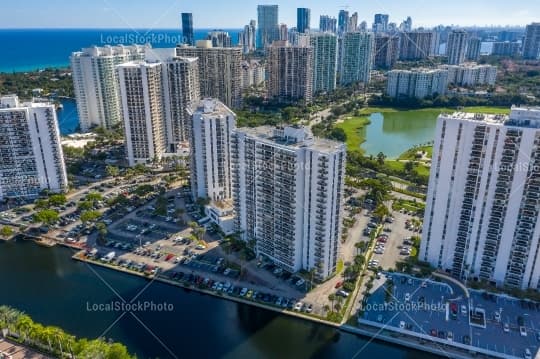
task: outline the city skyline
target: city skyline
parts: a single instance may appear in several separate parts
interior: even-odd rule
[[[156,28],[181,28],[180,12],[192,12],[194,28],[204,29],[209,28],[241,28],[251,19],[257,19],[257,6],[262,2],[253,0],[244,1],[234,0],[224,3],[211,3],[207,0],[187,4],[177,0],[171,1],[161,1],[159,6],[150,6],[139,0],[134,0],[131,6],[126,8],[120,0],[105,0],[101,3],[80,4],[61,0],[50,2],[46,8],[41,8],[41,4],[36,0],[30,0],[23,3],[13,3],[3,4],[4,11],[0,15],[1,28]],[[376,13],[390,14],[390,22],[400,23],[408,16],[412,17],[414,26],[435,26],[441,24],[445,25],[478,26],[492,25],[503,26],[524,26],[528,23],[535,21],[535,14],[540,13],[540,3],[534,4],[524,0],[514,1],[510,10],[507,2],[500,0],[490,2],[483,0],[472,3],[459,0],[449,3],[438,3],[434,4],[424,0],[411,0],[410,5],[405,10],[397,0],[386,4],[379,2],[355,7],[352,3],[336,2],[329,4],[320,0],[307,3],[300,1],[291,1],[286,3],[281,1],[267,2],[261,4],[279,4],[279,22],[292,26],[296,25],[297,8],[306,7],[311,9],[311,28],[318,28],[319,15],[328,15],[337,17],[339,11],[344,9],[350,12],[358,12],[359,20],[371,24]],[[69,13],[70,17],[58,18],[59,13]],[[40,12],[33,12],[28,9],[40,7]],[[205,11],[208,7],[213,8],[212,12]],[[228,13],[235,16],[223,16]],[[465,6],[468,10],[462,11]]]

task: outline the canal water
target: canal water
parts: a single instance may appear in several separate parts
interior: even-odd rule
[[[420,145],[434,140],[436,121],[440,111],[438,110],[412,110],[410,111],[389,112],[384,114],[378,113],[371,114],[369,118],[371,123],[360,130],[360,135],[367,140],[361,146],[367,155],[371,155],[376,156],[379,152],[383,152],[388,158],[392,159],[397,158],[401,154],[415,145]]]
[[[0,241],[0,303],[16,307],[30,315],[36,321],[48,325],[55,325],[80,337],[96,338],[103,335],[123,343],[140,358],[309,358],[367,358],[374,357],[399,359],[404,358],[434,358],[431,355],[375,341],[368,344],[366,339],[349,334],[321,325],[281,315],[261,309],[224,300],[155,282],[146,287],[151,282],[111,270],[94,267],[71,259],[72,251],[65,248],[44,248],[29,242],[20,241],[7,243]],[[135,302],[154,306],[152,311],[135,311],[136,317],[119,311],[107,311],[107,305],[119,300],[117,294],[129,302],[136,297]],[[156,310],[160,304],[166,307],[162,312]]]

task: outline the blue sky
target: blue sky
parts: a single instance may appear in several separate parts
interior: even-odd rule
[[[251,18],[256,19],[256,4],[279,4],[279,20],[292,26],[296,26],[296,7],[308,7],[312,9],[311,17],[312,27],[318,27],[319,14],[327,14],[335,16],[345,6],[349,6],[349,12],[358,11],[360,21],[365,20],[370,24],[373,20],[373,15],[378,12],[390,14],[390,21],[399,23],[407,16],[412,16],[415,26],[431,26],[439,24],[480,25],[523,25],[535,21],[540,21],[540,1],[536,0],[374,0],[365,1],[339,0],[293,0],[266,2],[259,0],[88,0],[3,0],[0,15],[0,28],[75,27],[91,28],[173,28],[179,26],[179,12],[193,12],[195,28],[238,28],[248,23]]]

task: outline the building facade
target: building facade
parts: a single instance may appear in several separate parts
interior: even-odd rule
[[[250,87],[257,87],[263,84],[265,80],[265,66],[256,60],[252,60],[248,61],[247,60],[242,62],[242,77],[241,88],[246,89]]]
[[[536,258],[540,250],[540,211],[540,172],[540,109],[512,107],[510,116],[463,113],[445,114],[438,118],[419,259],[448,272],[460,279],[484,280],[491,283],[512,288],[540,290],[540,264]]]
[[[490,65],[479,65],[475,63],[465,63],[461,65],[442,65],[440,68],[448,71],[448,83],[461,86],[495,85],[497,74],[497,67]]]
[[[311,14],[311,12],[309,8],[297,8],[297,31],[300,33],[304,33],[309,32],[310,28]]]
[[[242,50],[240,47],[229,48],[217,47],[213,47],[210,41],[206,40],[198,40],[195,47],[180,45],[176,47],[176,55],[180,57],[194,57],[198,58],[200,88],[200,93],[201,97],[207,97],[216,98],[223,102],[226,106],[235,108],[240,107],[242,102],[241,91],[241,72]]]
[[[243,31],[239,33],[238,45],[242,47],[242,53],[247,54],[254,51],[256,47],[256,20],[251,20],[249,25],[244,26]]]
[[[393,68],[399,57],[400,43],[399,36],[395,35],[383,34],[378,34],[375,36],[374,65],[375,68],[384,69],[389,69]]]
[[[335,17],[331,17],[327,15],[321,15],[320,18],[319,27],[319,31],[323,32],[327,32],[336,33],[337,31],[337,20]]]
[[[144,58],[146,48],[138,45],[126,46],[118,46],[92,47],[83,49],[79,52],[73,52],[70,58],[74,88],[81,130],[86,131],[93,127],[98,126],[109,128],[120,122],[122,118],[120,104],[120,99],[116,66],[125,62],[140,60]]]
[[[439,69],[416,69],[414,70],[393,70],[388,72],[388,76],[386,94],[392,98],[409,97],[413,97],[421,99],[429,96],[446,95],[448,84],[448,71]]]
[[[525,36],[523,44],[523,57],[526,59],[540,59],[540,23],[534,23],[527,25]]]
[[[47,103],[20,103],[17,96],[0,96],[0,199],[9,198],[36,198],[43,189],[53,192],[65,192],[68,188],[68,183],[62,148],[60,141],[60,134],[54,105]]]
[[[313,48],[302,46],[291,46],[288,42],[282,41],[277,41],[267,48],[267,72],[268,80],[267,85],[269,98],[276,99],[280,101],[303,100],[308,103],[312,101],[313,89],[312,90],[313,78]]]
[[[337,36],[331,33],[312,33],[310,36],[310,45],[313,49],[313,82],[312,89],[313,93],[333,91],[336,87],[337,61]]]
[[[466,59],[469,61],[478,61],[480,57],[481,45],[481,39],[476,37],[473,37],[468,39]]]
[[[195,44],[193,28],[193,18],[192,13],[181,13],[182,31],[182,33],[183,43],[192,46]]]
[[[260,127],[236,129],[232,135],[233,191],[233,198],[236,215],[236,231],[241,233],[243,239],[247,241],[255,241],[256,255],[268,258],[281,268],[291,272],[314,269],[318,279],[326,278],[335,272],[341,236],[343,191],[345,170],[345,147],[342,143],[314,138],[310,131],[301,127],[288,127],[282,128]]]
[[[150,63],[143,61],[136,61],[118,65],[118,72],[123,117],[124,123],[126,155],[129,166],[140,164],[146,165],[159,162],[167,149],[166,134],[163,80],[162,68],[160,63]]]
[[[433,45],[433,39],[434,33],[430,31],[424,31],[416,30],[418,31],[404,32],[400,34],[400,54],[399,59],[403,61],[413,61],[426,59],[431,56]]]
[[[216,30],[208,32],[207,39],[211,41],[212,45],[212,47],[231,47],[232,45],[232,41],[230,36],[228,32],[225,31]]]
[[[493,43],[491,55],[498,56],[506,56],[513,57],[519,55],[521,47],[521,44],[517,42],[512,42],[507,41],[503,42],[495,42]]]
[[[192,194],[194,198],[207,198],[214,202],[220,202],[232,200],[230,149],[231,133],[236,127],[236,116],[230,109],[217,99],[204,98],[193,110],[192,117],[191,166],[191,176]]]
[[[469,38],[469,36],[467,32],[463,30],[454,30],[448,34],[448,40],[446,46],[446,55],[448,59],[448,64],[453,65],[458,65],[465,62],[467,54],[467,49]]]
[[[278,13],[278,5],[258,5],[257,10],[258,15],[257,48],[264,50],[267,46],[271,45],[273,41],[279,40]]]
[[[340,72],[340,84],[345,85],[357,82],[361,82],[365,84],[369,83],[371,76],[371,70],[373,65],[374,49],[374,36],[372,33],[364,32],[350,32],[343,35],[341,55]]]

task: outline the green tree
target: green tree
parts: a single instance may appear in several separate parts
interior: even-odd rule
[[[0,236],[4,237],[5,238],[11,237],[13,235],[14,231],[11,227],[5,226],[3,226],[0,230]]]
[[[120,172],[118,167],[117,166],[107,165],[105,169],[107,176],[112,177],[118,177]]]
[[[333,312],[334,309],[334,302],[336,299],[336,295],[333,293],[332,293],[328,295],[328,299],[331,303],[331,308]]]
[[[96,224],[96,228],[101,239],[105,238],[108,232],[107,227],[104,222],[99,222],[97,223]]]
[[[46,225],[50,225],[57,222],[59,219],[59,215],[57,211],[49,209],[44,209],[34,214],[33,219],[34,222],[38,223],[42,223]]]
[[[95,221],[101,217],[101,213],[98,211],[94,210],[91,210],[87,211],[83,211],[81,214],[80,219],[84,224]]]
[[[64,205],[67,201],[66,195],[62,194],[54,194],[49,197],[48,202],[50,206],[59,206]]]
[[[47,200],[43,199],[37,199],[34,203],[34,207],[36,210],[39,209],[44,209],[48,207],[49,205]]]
[[[383,152],[379,152],[377,155],[377,161],[379,165],[384,165],[384,161],[385,163],[386,156]]]

